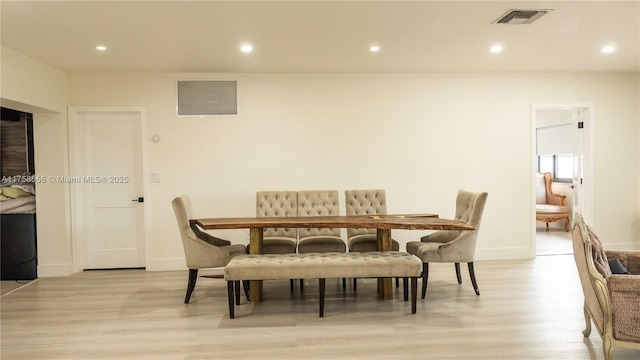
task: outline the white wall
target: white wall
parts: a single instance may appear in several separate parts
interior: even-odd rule
[[[335,189],[341,191],[351,188],[384,188],[387,192],[389,213],[436,212],[443,217],[453,217],[456,191],[461,188],[489,193],[476,256],[481,260],[531,256],[533,211],[531,181],[534,166],[532,160],[530,105],[534,103],[595,103],[595,225],[604,241],[618,247],[639,246],[637,223],[640,211],[638,181],[639,98],[637,74],[569,74],[124,74],[70,74],[70,106],[144,106],[147,110],[147,137],[157,134],[163,139],[157,144],[147,139],[149,170],[161,172],[162,182],[149,184],[151,217],[151,270],[174,268],[182,263],[182,249],[169,200],[185,192],[192,196],[196,216],[253,216],[256,190]],[[238,80],[239,115],[207,118],[176,118],[175,113],[175,81],[179,79]],[[393,236],[402,243],[419,237],[418,231],[394,231]],[[218,232],[236,242],[246,242],[246,230]]]
[[[34,161],[37,175],[59,174],[64,175],[68,173],[67,97],[67,79],[66,74],[23,55],[2,45],[1,52],[1,90],[0,97],[3,106],[34,113]],[[50,183],[38,183],[36,187],[37,215],[38,277],[65,275],[72,273],[72,261],[69,208],[69,185]]]
[[[595,193],[594,227],[609,247],[640,247],[638,223],[640,208],[639,170],[640,102],[638,74],[227,74],[64,74],[2,46],[2,104],[16,105],[35,113],[36,168],[40,175],[68,175],[68,146],[66,106],[144,106],[147,110],[147,135],[159,134],[163,139],[157,144],[147,140],[149,170],[161,172],[162,183],[149,183],[151,219],[151,270],[184,268],[184,262],[177,229],[169,202],[175,196],[186,192],[193,197],[196,216],[238,216],[254,214],[254,192],[265,189],[319,189],[386,188],[389,212],[436,212],[445,217],[453,217],[455,193],[459,188],[490,192],[477,250],[479,260],[531,256],[533,211],[531,181],[533,162],[530,111],[531,103],[595,103],[594,173]],[[65,275],[72,272],[68,184],[42,184],[38,186],[39,276]],[[209,118],[176,118],[175,113],[175,80],[180,79],[238,79],[240,115]],[[394,231],[393,236],[402,242],[419,238],[420,231]],[[246,242],[246,230],[219,232],[237,242]]]

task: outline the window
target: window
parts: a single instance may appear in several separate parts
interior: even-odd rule
[[[540,173],[549,172],[553,174],[553,182],[561,182],[568,183],[572,182],[573,174],[573,154],[563,154],[559,155],[538,155],[538,164],[537,168]]]

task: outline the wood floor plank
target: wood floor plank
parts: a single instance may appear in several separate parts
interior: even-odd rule
[[[56,359],[413,359],[603,359],[601,340],[595,331],[588,339],[583,338],[582,295],[572,256],[560,255],[521,260],[476,262],[476,274],[482,296],[475,295],[465,268],[462,285],[457,285],[453,264],[432,264],[427,299],[418,303],[417,314],[412,316],[410,302],[402,301],[402,288],[393,288],[396,293],[392,301],[379,300],[374,279],[359,279],[357,293],[349,285],[343,293],[340,280],[328,280],[324,319],[318,317],[318,281],[307,281],[303,293],[297,288],[291,295],[288,281],[265,281],[264,286],[264,302],[248,305],[243,297],[241,305],[236,307],[236,319],[229,319],[225,283],[220,279],[199,278],[189,305],[182,304],[188,276],[186,271],[148,272],[139,270],[87,271],[67,277],[41,279],[1,298],[1,329],[0,358],[13,360]],[[639,350],[615,349],[615,360],[640,359]]]

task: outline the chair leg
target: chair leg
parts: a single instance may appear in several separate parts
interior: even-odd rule
[[[235,281],[227,281],[228,298],[229,310],[229,315],[231,319],[233,319],[235,314],[234,313],[234,290],[235,284],[234,286]]]
[[[396,276],[395,281],[396,288],[399,288],[399,277],[398,279]]]
[[[235,301],[236,305],[240,305],[240,281],[234,281],[234,287]]]
[[[408,279],[407,277],[403,277],[403,289],[404,301],[408,301]]]
[[[292,279],[290,279],[290,292],[293,293],[294,291],[294,280]]]
[[[304,279],[300,279],[299,281],[300,287],[300,292],[303,292],[304,290]]]
[[[353,278],[353,290],[356,291],[357,289],[357,279],[355,278]]]
[[[476,281],[474,267],[473,262],[469,262],[468,265],[470,276],[476,295],[480,295],[480,293],[478,289],[478,286]]]
[[[422,293],[421,298],[424,299],[425,299],[426,294],[427,286],[428,279],[429,267],[428,263],[423,263],[423,270],[422,289]]]
[[[325,284],[326,280],[324,279],[319,279],[319,317],[324,317],[324,310],[325,290]]]
[[[587,309],[586,301],[583,308],[586,326],[584,330],[582,332],[585,337],[589,337],[589,336],[591,332],[591,317]]]
[[[411,302],[412,314],[415,314],[417,309],[417,277],[411,277]]]
[[[342,278],[342,284],[343,292],[346,292],[346,278]]]
[[[457,278],[458,284],[461,284],[462,282],[461,274],[460,269],[460,263],[455,263],[456,276]]]
[[[187,289],[185,298],[184,303],[187,304],[189,303],[191,295],[194,290],[197,278],[198,273],[198,269],[189,269],[189,276]]]

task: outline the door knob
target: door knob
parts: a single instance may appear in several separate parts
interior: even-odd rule
[[[144,202],[144,198],[143,197],[139,197],[136,199],[130,201],[135,202],[143,203]]]

